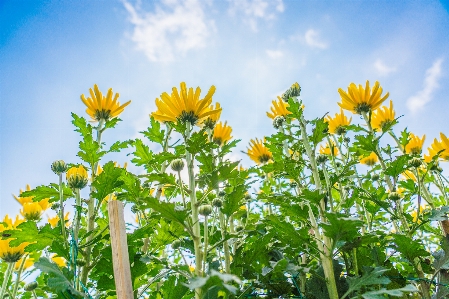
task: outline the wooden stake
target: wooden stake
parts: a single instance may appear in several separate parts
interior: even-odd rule
[[[119,299],[133,299],[133,291],[131,278],[130,265],[128,251],[126,231],[124,217],[124,212],[123,203],[117,200],[111,200],[108,202],[109,224],[111,241],[114,275],[117,297]]]

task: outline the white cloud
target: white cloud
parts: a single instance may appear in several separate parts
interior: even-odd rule
[[[283,52],[279,50],[266,50],[266,53],[271,59],[275,59],[283,57]]]
[[[284,10],[284,5],[283,0],[228,0],[230,3],[229,14],[234,15],[240,13],[244,13],[244,21],[247,22],[253,31],[257,31],[257,23],[258,19],[266,20],[270,20],[275,19],[277,13],[282,13]]]
[[[326,49],[328,46],[328,44],[321,40],[320,39],[319,32],[313,29],[308,29],[310,30],[307,30],[304,37],[305,39],[306,44],[313,48]]]
[[[423,89],[418,92],[418,93],[411,97],[407,101],[407,105],[410,111],[413,113],[417,112],[419,109],[423,108],[426,104],[432,100],[433,94],[435,90],[439,87],[438,81],[442,74],[442,70],[441,66],[443,62],[442,58],[436,60],[430,68],[426,70],[426,74],[425,76]]]
[[[201,1],[197,0],[162,0],[161,5],[157,5],[154,12],[146,12],[141,9],[139,2],[135,6],[125,0],[124,5],[130,16],[129,20],[134,26],[131,38],[136,44],[138,49],[143,51],[150,61],[173,61],[179,55],[184,55],[190,50],[202,48],[207,44],[207,39],[215,28],[213,20],[207,19],[204,12]]]
[[[396,68],[387,66],[381,59],[377,59],[374,64],[374,67],[377,72],[379,76],[386,76],[390,74],[391,73],[396,71]]]

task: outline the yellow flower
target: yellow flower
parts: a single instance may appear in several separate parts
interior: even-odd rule
[[[411,214],[411,215],[413,218],[413,222],[416,222],[418,220],[418,223],[421,223],[421,220],[419,220],[418,219],[417,210],[413,210]],[[420,206],[419,209],[420,215],[422,215],[424,210],[426,209],[426,206]]]
[[[3,224],[0,224],[0,232],[2,232],[5,230],[7,230],[16,229],[18,225],[19,225],[24,222],[25,222],[25,219],[21,219],[17,214],[14,223],[13,220],[8,216],[10,215],[6,215],[3,220],[3,222],[7,224],[6,228]]]
[[[213,141],[219,145],[221,146],[223,144],[228,142],[232,137],[231,135],[232,129],[231,127],[227,125],[227,122],[224,123],[221,122],[217,123],[214,129],[213,136]]]
[[[395,120],[395,112],[393,108],[393,104],[391,100],[390,101],[390,105],[389,107],[385,106],[380,107],[380,108],[373,112],[371,120],[371,125],[373,129],[377,129],[379,131],[383,131],[384,128]]]
[[[13,195],[13,196],[22,206],[25,203],[29,203],[33,202],[32,196],[26,197],[19,196],[24,192],[22,191],[24,190],[20,189],[20,195],[18,196]],[[31,190],[30,185],[27,184],[26,187],[26,191],[30,191]]]
[[[42,208],[41,207],[38,202],[34,202],[32,203],[25,203],[23,206],[23,208],[20,212],[23,217],[27,220],[34,221],[39,221],[43,212]]]
[[[402,174],[403,178],[406,180],[411,179],[415,182],[417,182],[417,176],[416,178],[415,172],[413,172],[409,170],[405,170]],[[426,171],[426,169],[421,167],[419,168],[418,169],[418,173],[420,176],[421,177]]]
[[[332,134],[342,135],[345,131],[344,127],[350,125],[351,121],[352,121],[352,117],[348,120],[347,116],[345,116],[342,108],[340,108],[340,114],[336,113],[334,118],[328,115],[325,119],[326,123],[327,121],[329,126],[329,132]]]
[[[34,262],[34,260],[35,259],[27,257],[24,264],[23,270],[25,270],[30,267],[33,266]],[[23,260],[23,257],[16,262],[14,267],[15,271],[18,271]]]
[[[361,114],[376,110],[388,97],[389,93],[382,97],[381,98],[382,90],[378,81],[376,81],[374,86],[372,90],[371,90],[369,85],[369,81],[367,79],[365,89],[360,84],[357,88],[356,84],[352,83],[350,85],[347,92],[340,88],[338,89],[342,102],[337,104],[343,109],[351,111],[356,114]]]
[[[80,189],[84,188],[87,184],[88,180],[88,177],[87,170],[81,165],[77,167],[76,166],[72,167],[66,172],[66,176],[67,182],[69,187],[75,189]]]
[[[116,194],[112,193],[108,195],[104,198],[102,203],[108,203],[110,199],[111,200],[116,200],[117,198]]]
[[[157,111],[151,114],[155,119],[162,122],[167,121],[187,123],[188,122],[194,125],[206,118],[214,114],[220,113],[221,109],[211,109],[210,105],[212,101],[212,97],[216,90],[215,86],[211,86],[211,87],[206,95],[203,99],[199,99],[201,90],[198,86],[195,91],[191,87],[187,92],[187,88],[185,82],[181,82],[180,86],[181,90],[178,92],[177,88],[173,87],[171,96],[165,92],[161,94],[161,99],[157,98],[156,101]]]
[[[52,218],[48,217],[48,222],[53,228],[57,226],[60,220],[59,215],[56,215],[56,216]],[[69,212],[67,212],[64,217],[65,222],[65,226],[68,227],[70,225],[68,221],[69,219]]]
[[[331,155],[331,147],[330,149],[329,144],[326,144],[326,147],[322,147],[324,146],[320,145],[319,153],[323,155]],[[335,156],[338,154],[338,149],[335,144],[332,144],[332,155]]]
[[[84,94],[81,95],[81,100],[87,107],[86,111],[91,117],[95,121],[105,120],[106,121],[117,116],[122,113],[124,109],[131,101],[129,101],[122,105],[117,101],[119,97],[119,93],[116,93],[113,100],[113,93],[112,88],[109,89],[105,98],[95,83],[94,90],[90,87],[89,92],[91,97],[85,98]]]
[[[368,165],[366,166],[371,166],[375,165],[378,161],[378,157],[375,152],[371,152],[369,156],[365,157],[360,159],[360,163],[363,164]]]
[[[273,100],[270,109],[272,113],[268,112],[266,112],[267,116],[272,119],[273,119],[278,116],[284,116],[284,117],[289,114],[293,114],[285,108],[289,107],[289,104],[285,102],[280,98],[282,97],[277,96],[278,100]]]
[[[66,265],[66,259],[62,257],[58,257],[57,255],[53,255],[51,258],[52,261],[60,267],[65,267]]]
[[[24,253],[24,248],[31,243],[25,242],[16,247],[11,247],[9,244],[12,239],[2,239],[4,240],[0,240],[0,258],[4,261],[8,263],[13,263],[17,262],[21,258]]]
[[[204,125],[207,128],[213,129],[215,126],[221,115],[222,110],[220,105],[217,101],[215,104],[215,109],[213,105],[210,105],[209,109],[212,111],[213,110],[218,110],[219,112],[210,115],[200,123],[200,125]]]
[[[190,265],[189,268],[190,272],[193,273],[195,272],[195,267],[192,265]]]
[[[408,143],[405,147],[405,152],[408,154],[416,155],[420,155],[422,151],[422,148],[425,140],[425,136],[424,134],[422,138],[420,138],[412,133],[410,133],[409,136],[410,139]]]
[[[434,141],[430,147],[428,148],[430,157],[434,157],[435,156],[441,151],[439,155],[440,158],[446,161],[449,161],[449,139],[442,133],[440,133],[441,141],[438,141],[435,137]]]
[[[268,162],[271,158],[272,160],[272,155],[270,151],[264,146],[263,141],[256,138],[255,140],[251,139],[250,142],[250,146],[251,147],[247,148],[247,153],[251,160],[255,161],[258,164],[262,164]]]

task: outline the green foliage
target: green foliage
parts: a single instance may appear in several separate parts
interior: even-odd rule
[[[46,198],[49,198],[49,203],[59,201],[59,185],[57,184],[51,183],[50,185],[46,186],[42,185],[35,188],[29,191],[25,191],[21,193],[20,197],[27,197],[32,196],[34,202],[39,201]],[[62,188],[63,186],[63,194],[64,200],[70,198],[74,196],[71,188],[67,187],[63,182]]]

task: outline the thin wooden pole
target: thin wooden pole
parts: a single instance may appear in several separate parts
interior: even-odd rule
[[[111,241],[114,275],[117,297],[119,299],[133,299],[133,291],[131,277],[130,265],[128,252],[126,231],[124,217],[124,212],[123,203],[117,200],[111,200],[108,202],[109,224]]]

